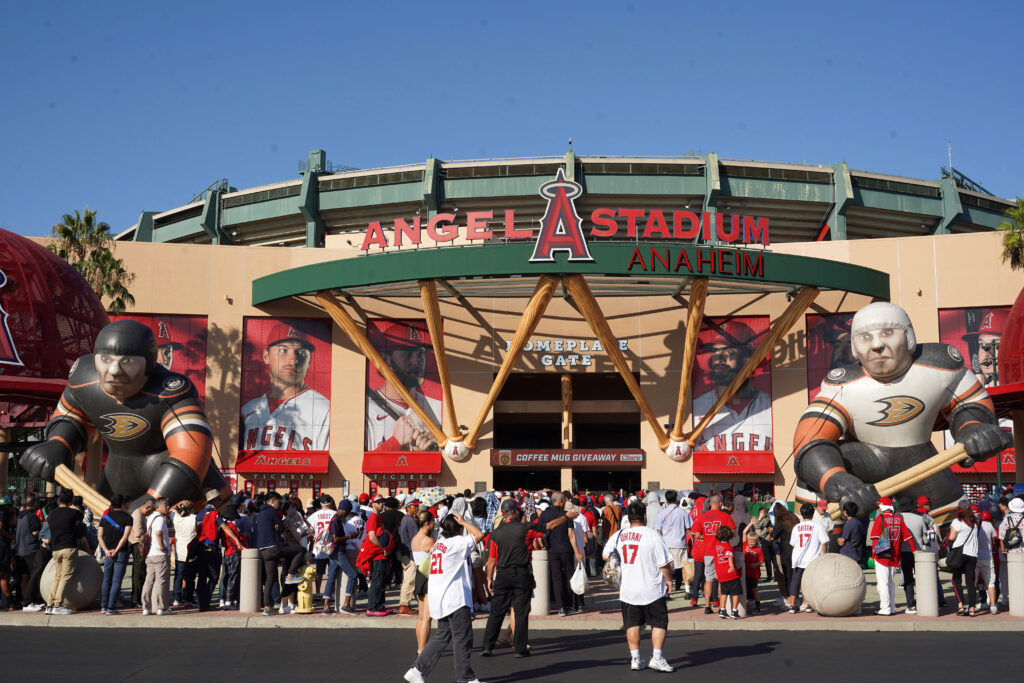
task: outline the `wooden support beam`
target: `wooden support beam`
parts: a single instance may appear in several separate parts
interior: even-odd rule
[[[510,373],[513,365],[517,362],[525,345],[541,320],[548,304],[558,284],[558,279],[545,275],[540,278],[532,296],[525,309],[521,318],[514,337],[477,417],[465,440],[465,447],[471,451],[475,449],[479,434],[495,401]]]
[[[449,438],[455,440],[461,440],[463,436],[457,418],[453,398],[443,333],[441,316],[435,283],[431,280],[421,280],[419,284],[424,310],[434,352],[442,390],[444,409],[444,416]]]
[[[423,409],[379,353],[373,346],[359,326],[331,293],[322,290],[315,296],[334,321],[382,375],[399,393],[406,404],[410,407],[440,445],[447,441],[447,437],[441,429]]]
[[[771,327],[768,333],[723,393],[716,401],[695,429],[687,435],[687,441],[691,446],[695,445],[700,436],[727,401],[732,398],[742,385],[752,374],[759,364],[781,338],[785,334],[793,327],[820,292],[818,288],[811,286],[803,286],[796,294],[787,308]]]
[[[708,278],[694,278],[691,285],[685,334],[684,351],[681,368],[680,385],[673,429],[671,435],[672,440],[680,442],[683,438],[683,423],[685,407],[693,367],[698,348],[699,336],[708,289]]]
[[[601,342],[616,368],[622,377],[656,436],[660,448],[667,449],[670,439],[655,416],[628,364],[606,319],[584,278],[580,275],[571,275],[562,280],[576,302],[583,317]]]

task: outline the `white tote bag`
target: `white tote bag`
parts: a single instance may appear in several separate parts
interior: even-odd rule
[[[578,562],[576,569],[570,581],[570,587],[573,592],[578,595],[584,595],[588,588],[588,579],[584,565],[582,562]]]

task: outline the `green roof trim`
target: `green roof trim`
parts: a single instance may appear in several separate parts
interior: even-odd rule
[[[459,289],[460,280],[470,285],[496,284],[489,296],[530,296],[530,288],[523,288],[521,278],[533,278],[545,274],[557,275],[580,274],[615,278],[615,286],[624,294],[634,289],[637,295],[662,293],[662,289],[642,289],[654,283],[662,283],[669,294],[684,277],[706,276],[719,288],[733,292],[740,285],[752,291],[778,291],[804,285],[859,294],[887,301],[891,292],[888,273],[847,263],[761,250],[665,241],[647,242],[589,242],[593,262],[569,262],[565,253],[555,253],[555,262],[530,263],[534,247],[533,242],[485,244],[387,252],[302,266],[254,279],[251,289],[254,306],[293,296],[306,295],[325,290],[341,290],[358,297],[364,289],[376,296],[419,296],[417,287],[401,287],[425,279],[445,279]],[[508,291],[501,291],[502,279],[510,279]]]

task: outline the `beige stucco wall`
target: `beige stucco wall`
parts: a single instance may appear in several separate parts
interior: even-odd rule
[[[252,279],[305,264],[356,256],[356,249],[309,249],[132,243],[117,243],[117,254],[135,276],[133,313],[208,315],[207,407],[222,466],[232,467],[237,449],[243,318],[247,316],[327,317],[324,312],[297,301],[277,302],[257,309],[250,304]],[[999,234],[983,233],[947,236],[775,245],[773,251],[855,263],[890,273],[892,301],[908,309],[920,341],[937,341],[939,308],[1011,305],[1024,282],[1024,276],[1001,264]],[[670,298],[607,298],[600,302],[616,336],[629,342],[627,357],[662,425],[673,420],[679,385],[685,305]],[[512,338],[526,299],[471,299],[471,312],[447,297],[441,301],[457,417],[462,425],[472,424],[504,354],[505,340]],[[323,488],[338,494],[343,480],[349,480],[353,492],[361,491],[366,481],[361,474],[366,360],[334,325],[332,367],[331,466]],[[772,366],[774,440],[777,465],[776,496],[792,498],[793,471],[789,448],[796,423],[807,402],[805,332],[803,319],[774,348]],[[647,454],[641,481],[660,481],[662,486],[689,487],[694,482],[691,463],[675,464],[659,451],[653,432],[643,422],[641,447]],[[491,420],[487,421],[475,455],[466,463],[445,462],[441,484],[466,488],[478,481],[492,482],[488,449],[492,447]],[[556,295],[533,338],[594,339],[594,334],[571,306]],[[704,312],[709,316],[769,314],[774,320],[787,306],[784,295],[762,297],[712,296]],[[361,299],[356,313],[364,317],[423,318],[419,299],[384,301]],[[820,296],[808,313],[852,312],[868,302],[865,297],[829,291]],[[514,367],[514,372],[557,372],[563,369],[541,366],[538,354],[528,354]],[[597,354],[592,367],[567,368],[571,372],[613,372],[607,354]]]

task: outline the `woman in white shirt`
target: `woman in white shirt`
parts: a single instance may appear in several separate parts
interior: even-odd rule
[[[483,533],[454,512],[441,521],[441,538],[432,546],[430,572],[428,584],[428,603],[431,616],[438,620],[438,629],[419,655],[412,668],[407,671],[404,677],[409,683],[422,683],[436,665],[443,651],[452,643],[455,680],[473,683],[477,680],[470,664],[470,652],[472,645],[472,571],[468,561],[471,554],[483,537]]]
[[[957,507],[957,519],[952,522],[948,539],[952,548],[963,548],[964,564],[961,568],[952,570],[952,584],[958,603],[958,609],[957,614],[963,616],[975,616],[978,612],[975,607],[976,599],[976,571],[979,539],[978,532],[978,524],[973,513],[969,508]],[[967,599],[965,602],[962,582],[963,576],[967,577]]]

